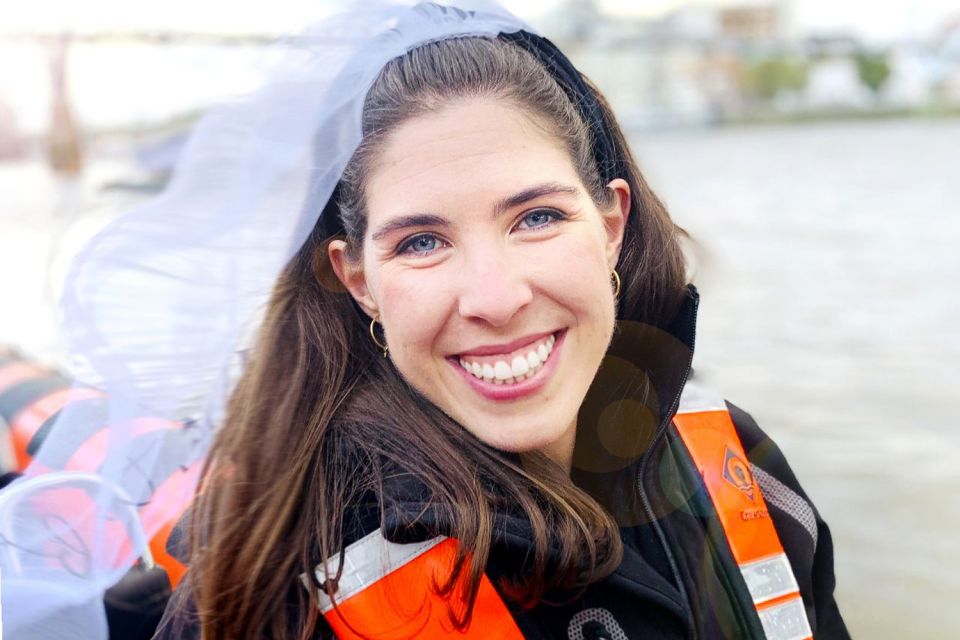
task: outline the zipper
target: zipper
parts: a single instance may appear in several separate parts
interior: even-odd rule
[[[690,375],[696,338],[694,329],[695,325],[696,311],[695,306],[692,319],[688,321],[686,327],[691,338],[690,354],[685,367],[681,384],[670,405],[666,415],[666,419],[661,422],[650,446],[641,460],[635,480],[647,519],[651,523],[665,553],[672,573],[685,607],[688,627],[696,633],[696,629],[692,616],[692,606],[689,600],[689,596],[682,580],[675,557],[667,541],[662,528],[658,522],[648,495],[645,490],[643,480],[648,462],[657,443],[663,438],[670,423],[678,408],[682,392]]]

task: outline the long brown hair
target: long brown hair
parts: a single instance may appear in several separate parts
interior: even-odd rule
[[[608,513],[543,454],[525,454],[523,463],[484,444],[413,390],[374,346],[366,330],[369,320],[331,276],[325,248],[327,231],[321,223],[290,262],[278,280],[251,357],[229,403],[227,416],[208,457],[191,527],[192,554],[188,585],[195,601],[204,639],[311,637],[318,613],[315,590],[306,590],[298,578],[341,551],[350,506],[372,495],[382,508],[385,468],[399,468],[423,482],[430,505],[439,512],[460,549],[451,575],[439,583],[439,592],[450,596],[450,617],[460,629],[468,624],[481,577],[490,558],[495,512],[509,508],[529,519],[533,560],[518,574],[501,579],[503,593],[527,606],[559,593],[574,593],[614,571],[623,554],[617,524]],[[599,206],[609,197],[598,175],[590,132],[558,84],[531,54],[504,40],[470,37],[424,44],[387,64],[369,92],[364,105],[363,141],[340,182],[338,204],[351,255],[358,258],[365,228],[364,187],[367,168],[386,135],[408,119],[463,97],[490,96],[510,101],[566,144],[578,173]],[[685,279],[678,229],[640,175],[608,105],[600,98],[618,149],[628,160],[632,205],[618,268],[623,282],[619,317],[662,326],[671,319],[682,295]]]

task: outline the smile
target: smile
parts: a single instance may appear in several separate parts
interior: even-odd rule
[[[515,384],[528,378],[532,378],[544,365],[548,360],[556,341],[556,337],[552,334],[534,343],[521,349],[517,352],[496,356],[469,356],[459,358],[459,364],[466,371],[478,379],[497,384]]]
[[[547,384],[557,366],[558,354],[564,344],[567,330],[562,329],[551,334],[542,334],[532,339],[523,339],[502,347],[487,347],[447,359],[470,388],[489,400],[498,401],[512,401],[532,395]]]

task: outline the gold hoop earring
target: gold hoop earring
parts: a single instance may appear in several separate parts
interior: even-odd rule
[[[621,280],[618,272],[614,269],[611,273],[611,277],[613,282],[614,288],[614,293],[613,291],[614,298],[618,298],[621,290]]]
[[[369,330],[371,337],[372,341],[381,349],[385,358],[387,357],[388,353],[388,347],[385,343],[380,341],[377,336],[375,330],[375,326],[379,321],[379,313],[373,318],[371,320]]]

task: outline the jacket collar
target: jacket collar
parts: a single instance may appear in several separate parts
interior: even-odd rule
[[[676,411],[681,391],[690,373],[695,339],[695,327],[699,296],[694,285],[689,285],[679,308],[672,321],[665,328],[628,320],[618,321],[617,331],[578,416],[578,432],[571,476],[576,483],[604,505],[624,525],[632,525],[643,519],[636,488],[636,467],[646,452],[652,450],[665,433],[666,428]]]

